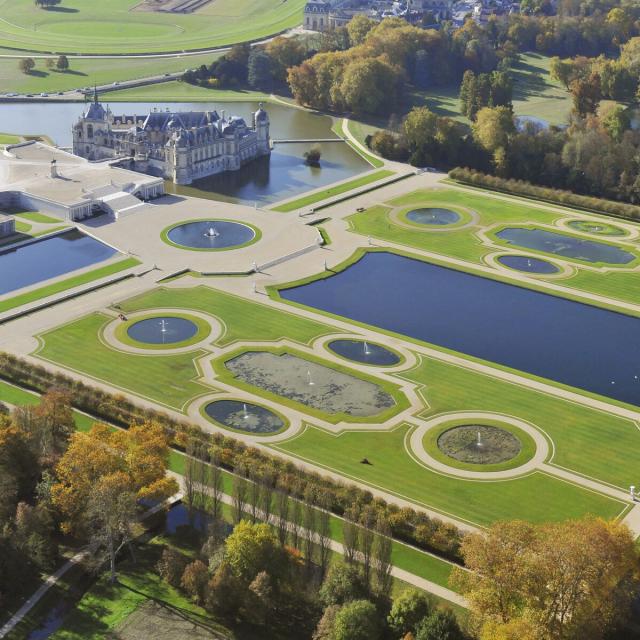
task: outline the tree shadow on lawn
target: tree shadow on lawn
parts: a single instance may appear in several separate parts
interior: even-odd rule
[[[79,12],[79,9],[75,8],[60,6],[49,6],[51,7],[47,7],[44,9],[51,12],[70,13],[75,13]]]

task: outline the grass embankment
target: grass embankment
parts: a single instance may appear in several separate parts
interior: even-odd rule
[[[180,410],[193,399],[213,389],[195,380],[200,375],[193,360],[203,355],[203,350],[175,355],[136,355],[119,352],[105,345],[100,338],[102,329],[113,318],[99,313],[95,313],[39,336],[44,346],[38,351],[38,356],[155,401],[163,405]],[[206,287],[195,287],[190,289],[158,289],[121,303],[121,308],[125,313],[162,308],[190,309],[213,315],[222,321],[223,334],[215,340],[216,345],[223,346],[239,340],[278,340],[285,337],[303,344],[330,331],[329,327],[306,319]]]
[[[0,46],[31,51],[66,53],[137,53],[194,50],[260,39],[299,25],[302,18],[303,0],[273,3],[268,0],[218,0],[207,4],[194,13],[181,13],[135,10],[138,0],[111,0],[107,3],[87,3],[82,0],[65,0],[64,7],[54,7],[48,10],[38,8],[31,0],[15,0],[3,6],[3,21],[0,27]]]
[[[162,83],[109,91],[104,96],[104,100],[111,102],[146,101],[152,102],[157,101],[165,101],[215,102],[270,101],[269,95],[261,92],[240,89],[236,90],[207,88],[193,85],[182,81],[171,81]],[[182,58],[183,64],[190,67],[196,65],[190,64],[191,56],[187,58]],[[210,56],[205,64],[210,64],[217,56]]]
[[[635,303],[640,299],[640,279],[635,271],[625,270],[625,266],[604,265],[611,268],[604,272],[594,271],[591,267],[600,265],[575,259],[564,258],[555,254],[525,249],[491,238],[492,245],[484,244],[478,236],[478,230],[496,225],[512,223],[519,225],[543,224],[551,225],[558,219],[576,219],[580,212],[562,208],[552,212],[546,204],[522,199],[502,199],[480,190],[437,189],[414,192],[388,202],[387,206],[377,205],[363,212],[352,215],[348,219],[353,230],[360,234],[459,259],[472,264],[485,265],[484,256],[501,249],[528,255],[547,256],[556,260],[564,260],[575,268],[574,274],[557,282],[568,288],[609,297],[621,301]],[[479,216],[479,222],[473,226],[450,230],[445,233],[432,232],[426,225],[422,231],[415,224],[409,228],[394,223],[390,216],[392,208],[413,206],[418,207],[441,206],[474,210]],[[625,245],[623,237],[606,237],[595,234],[588,236],[576,234],[578,238],[617,245],[627,251],[634,251],[633,245]],[[556,228],[557,233],[572,235],[571,230]],[[537,279],[544,282],[545,277],[538,274]]]
[[[6,145],[15,144],[20,142],[21,138],[16,135],[4,133],[0,133],[0,145]]]
[[[272,207],[272,210],[280,212],[289,212],[307,207],[313,204],[335,196],[343,194],[356,189],[381,180],[394,174],[394,172],[389,170],[381,170],[370,173],[349,181],[302,197],[278,206]]]
[[[0,302],[0,312],[5,312],[16,308],[69,290],[73,288],[99,280],[137,266],[141,263],[135,258],[129,257],[109,265],[58,281],[46,286],[37,288],[22,294],[17,295]]]

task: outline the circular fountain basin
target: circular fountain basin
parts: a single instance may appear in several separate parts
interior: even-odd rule
[[[471,424],[455,426],[446,430],[440,434],[437,440],[437,448],[447,456],[462,463],[486,465],[503,463],[512,460],[518,456],[522,448],[522,443],[518,437],[505,429],[496,426]]]
[[[406,218],[410,221],[418,224],[442,226],[454,224],[460,221],[461,217],[459,213],[448,209],[434,207],[432,208],[421,208],[410,211],[406,214]]]
[[[132,323],[127,329],[127,336],[131,339],[141,343],[153,345],[173,344],[183,342],[191,339],[197,334],[198,330],[196,323],[188,319],[174,316],[155,316]]]
[[[401,358],[399,354],[376,343],[365,342],[361,340],[340,339],[331,341],[327,346],[331,351],[344,358],[358,363],[381,366],[392,366],[401,362]]]
[[[262,406],[234,400],[219,400],[207,404],[204,408],[205,414],[215,422],[233,430],[256,434],[266,434],[280,432],[285,426],[285,420],[274,412]]]
[[[540,274],[551,274],[558,273],[560,270],[558,266],[546,260],[530,256],[518,255],[506,255],[498,257],[498,262],[509,268],[524,272]]]
[[[256,232],[253,228],[246,224],[224,220],[215,220],[211,219],[186,222],[171,227],[163,232],[163,236],[172,244],[185,248],[199,250],[213,250],[228,249],[246,245],[256,240]]]
[[[573,220],[568,222],[568,226],[571,228],[579,231],[591,233],[599,235],[614,236],[623,236],[627,234],[622,228],[603,222],[599,222],[584,220]]]

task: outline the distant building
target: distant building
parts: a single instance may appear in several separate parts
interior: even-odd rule
[[[0,213],[0,238],[4,238],[9,236],[15,234],[15,220],[12,216],[8,216]]]
[[[345,26],[355,15],[365,15],[371,19],[379,21],[387,17],[401,17],[412,23],[420,22],[423,15],[430,13],[436,23],[451,18],[454,0],[409,0],[401,2],[393,0],[309,0],[305,6],[303,23],[306,30],[322,32]]]
[[[156,110],[144,116],[130,115],[115,116],[108,107],[104,108],[94,93],[94,100],[73,127],[73,153],[92,161],[117,158],[129,159],[128,168],[152,175],[161,176],[178,184],[188,185],[194,180],[227,171],[232,171],[257,158],[270,154],[269,116],[262,106],[253,114],[253,122],[249,127],[242,118],[235,116],[226,117],[223,110],[220,116],[216,111],[166,112]]]

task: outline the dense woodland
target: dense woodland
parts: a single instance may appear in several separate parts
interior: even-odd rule
[[[296,38],[277,38],[263,47],[239,46],[210,65],[186,74],[185,80],[207,86],[227,87],[246,86],[264,91],[287,90],[299,103],[330,112],[350,112],[361,118],[390,122],[368,142],[373,150],[387,158],[410,162],[417,166],[434,165],[444,169],[460,166],[508,179],[523,180],[546,187],[632,203],[640,202],[640,133],[631,129],[628,105],[636,102],[640,75],[640,5],[634,3],[565,1],[559,3],[557,14],[549,16],[550,3],[531,1],[521,16],[493,17],[482,27],[470,19],[458,30],[445,23],[439,30],[420,28],[395,17],[378,23],[358,15],[347,26],[326,34]],[[543,127],[518,123],[512,114],[512,67],[524,51],[534,51],[553,56],[550,74],[567,88],[574,102],[568,127]],[[415,108],[402,117],[409,92],[459,83],[461,113],[469,118],[471,125],[435,115],[425,107]]]

